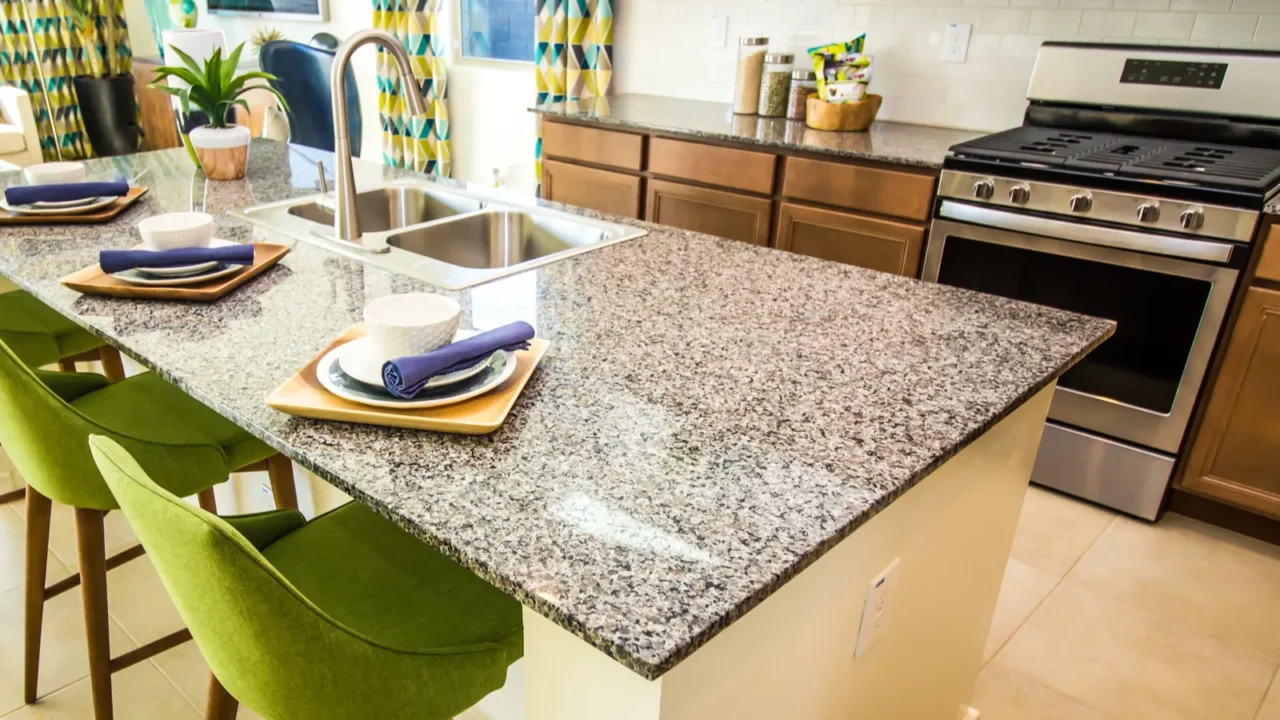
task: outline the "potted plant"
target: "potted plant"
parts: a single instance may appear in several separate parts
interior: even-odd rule
[[[178,97],[183,116],[189,115],[194,104],[208,119],[208,124],[191,130],[188,140],[207,177],[218,180],[242,179],[246,171],[251,133],[246,126],[234,124],[236,106],[249,110],[249,105],[242,95],[256,88],[272,93],[283,108],[288,109],[285,98],[269,84],[249,84],[253,80],[276,81],[276,76],[257,70],[237,74],[236,69],[244,46],[242,42],[224,59],[220,48],[214,50],[210,57],[201,64],[177,47],[170,48],[182,60],[182,65],[166,65],[157,69],[154,82],[148,86]],[[166,82],[172,76],[186,85],[182,87],[170,87]]]
[[[82,61],[87,73],[74,78],[73,82],[86,134],[95,153],[101,156],[126,154],[137,151],[141,134],[130,64],[127,29],[116,20],[123,15],[123,0],[66,0],[70,18],[70,30],[78,39],[83,52]]]

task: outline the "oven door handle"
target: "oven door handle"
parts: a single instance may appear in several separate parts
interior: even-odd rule
[[[1226,263],[1231,259],[1233,247],[1229,244],[1080,224],[1009,212],[952,201],[943,200],[937,216],[962,222],[1021,233],[1040,235],[1099,246],[1195,260]]]

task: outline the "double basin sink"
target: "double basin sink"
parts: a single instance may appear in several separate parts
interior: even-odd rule
[[[353,242],[335,239],[331,196],[314,196],[253,207],[233,214],[250,222],[446,289],[462,289],[646,234],[644,230],[614,223],[599,221],[544,208],[523,208],[458,190],[443,190],[426,183],[407,181],[383,185],[356,193],[356,213],[364,236]]]

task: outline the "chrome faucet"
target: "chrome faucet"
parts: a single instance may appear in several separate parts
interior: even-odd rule
[[[365,29],[352,34],[337,49],[331,72],[332,111],[335,131],[334,155],[335,171],[334,235],[337,240],[358,244],[362,235],[355,207],[354,174],[348,130],[349,124],[346,101],[346,71],[351,57],[357,48],[370,43],[378,43],[394,59],[399,70],[410,109],[416,114],[424,114],[429,110],[415,78],[407,51],[394,36],[381,30]]]

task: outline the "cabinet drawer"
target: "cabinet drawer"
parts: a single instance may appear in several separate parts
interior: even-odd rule
[[[639,218],[642,179],[636,176],[545,160],[543,164],[542,183],[542,197],[553,201],[626,217]]]
[[[562,158],[638,171],[642,167],[643,136],[639,135],[544,121],[542,128],[542,147],[544,156]]]
[[[838,206],[880,214],[924,221],[928,219],[936,181],[935,174],[891,170],[860,165],[835,163],[804,158],[790,157],[786,161],[783,194],[791,198]]]
[[[685,185],[680,183],[651,179],[648,184],[646,211],[646,220],[679,228],[760,245],[768,245],[772,202],[768,199],[758,198],[727,192]]]
[[[780,209],[776,241],[776,248],[824,259],[912,277],[917,276],[925,233],[923,226],[792,204],[783,202]]]
[[[1256,269],[1256,277],[1267,280],[1280,282],[1280,225],[1273,225],[1269,230],[1262,249],[1262,254]]]
[[[661,138],[651,138],[648,169],[654,174],[684,179],[762,194],[769,194],[773,192],[776,157],[770,154]]]

